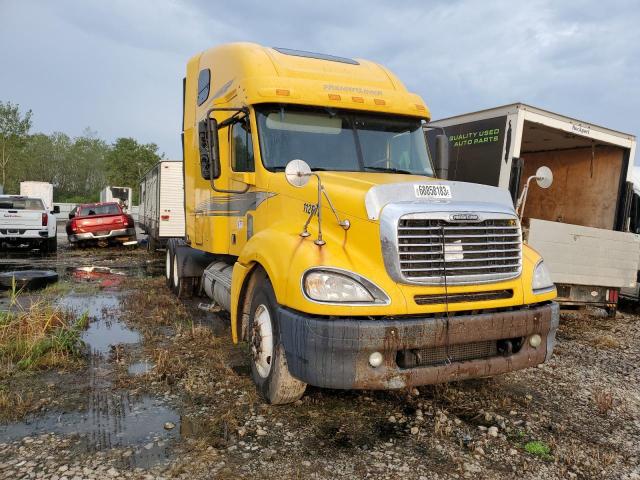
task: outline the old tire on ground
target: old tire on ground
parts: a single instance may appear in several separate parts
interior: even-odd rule
[[[253,293],[248,330],[250,351],[250,358],[252,377],[257,389],[266,401],[272,404],[284,404],[294,402],[303,396],[306,384],[293,377],[289,372],[284,349],[279,340],[279,324],[277,318],[277,303],[271,282],[266,278],[258,283]]]
[[[16,289],[33,290],[43,288],[50,284],[57,282],[58,278],[58,274],[54,271],[46,270],[23,270],[25,271],[4,272],[0,274],[0,288],[9,289],[13,289],[14,279]]]

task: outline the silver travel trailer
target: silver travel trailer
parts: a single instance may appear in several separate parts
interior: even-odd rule
[[[615,312],[621,288],[635,288],[640,257],[640,238],[630,231],[633,186],[630,181],[636,143],[634,136],[519,103],[433,121],[425,129],[430,149],[435,149],[435,136],[444,129],[449,139],[449,179],[509,188],[515,205],[528,183],[530,184],[522,214],[524,240],[543,256],[558,290],[558,301],[565,305],[597,305],[605,308],[611,313]],[[544,191],[529,181],[541,165],[550,167],[554,177],[552,186]]]
[[[185,236],[184,183],[182,161],[160,161],[149,170],[140,181],[140,204],[138,214],[139,225],[148,236],[148,246],[151,251],[159,247],[164,247],[168,239],[174,237],[179,238]]]

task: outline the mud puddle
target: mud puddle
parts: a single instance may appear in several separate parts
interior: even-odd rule
[[[66,267],[64,277],[74,281],[85,282],[99,282],[103,283],[111,281],[117,283],[127,277],[131,277],[140,278],[158,276],[164,274],[164,266],[162,262],[154,262],[140,265],[134,265],[113,267],[89,265],[90,266],[70,267]]]
[[[78,314],[87,314],[91,320],[82,337],[89,352],[89,362],[87,373],[82,380],[87,382],[87,402],[76,411],[50,412],[43,415],[30,417],[23,421],[0,426],[0,437],[5,441],[17,440],[23,437],[53,432],[78,438],[78,448],[86,452],[101,451],[122,448],[120,461],[128,465],[146,468],[170,458],[172,441],[180,434],[180,415],[163,400],[146,395],[134,396],[127,392],[114,389],[112,381],[115,368],[111,362],[116,346],[126,344],[135,345],[143,341],[140,333],[130,328],[119,319],[120,295],[109,291],[89,296],[70,294],[59,299],[57,304]],[[150,362],[139,362],[130,366],[130,375],[143,374],[154,366]]]
[[[180,418],[175,411],[160,400],[147,396],[132,398],[125,393],[112,395],[106,392],[102,393],[94,392],[91,397],[89,410],[81,412],[56,413],[30,419],[24,422],[0,426],[0,436],[5,442],[47,433],[53,433],[73,436],[79,439],[78,448],[83,451],[92,452],[124,447],[121,460],[128,465],[137,466],[145,468],[169,458],[171,441],[179,435],[179,428],[166,429],[165,424],[178,425]]]
[[[74,311],[78,315],[85,313],[89,316],[90,320],[89,326],[81,337],[90,350],[92,356],[107,357],[113,346],[124,344],[135,344],[140,343],[142,338],[138,332],[129,328],[117,318],[118,309],[120,303],[119,296],[114,294],[87,296],[69,295],[62,298],[58,303],[63,308]]]
[[[130,364],[128,368],[128,374],[134,376],[143,375],[151,371],[155,367],[154,362],[145,361],[137,362]]]

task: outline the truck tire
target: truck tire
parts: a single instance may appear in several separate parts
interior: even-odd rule
[[[53,237],[46,240],[46,245],[45,249],[47,253],[56,253],[57,251],[57,237]]]
[[[193,296],[195,285],[195,279],[191,277],[185,277],[182,266],[179,261],[179,256],[174,253],[173,258],[173,265],[171,269],[172,273],[172,290],[178,298],[189,298]]]
[[[178,256],[176,252],[179,246],[184,245],[185,244],[178,239],[170,239],[166,251],[166,258],[165,273],[167,284],[171,291],[179,298],[188,298],[192,296],[195,288],[195,279],[190,277],[185,277],[182,270],[182,266],[178,261]]]
[[[259,283],[253,293],[249,323],[249,334],[250,358],[252,377],[258,391],[269,404],[284,404],[291,403],[301,398],[306,388],[306,384],[293,377],[289,372],[284,349],[279,339],[279,323],[277,319],[277,302],[270,280],[267,278]]]
[[[172,285],[173,270],[174,258],[173,259],[174,253],[174,242],[170,240],[168,244],[167,244],[165,260],[165,279],[167,287],[171,289]]]

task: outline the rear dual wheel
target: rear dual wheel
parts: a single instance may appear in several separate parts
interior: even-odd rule
[[[192,277],[185,277],[183,274],[183,268],[179,261],[179,256],[177,252],[179,245],[178,240],[171,239],[167,245],[165,261],[165,277],[167,285],[178,298],[187,298],[193,295],[197,279]]]

